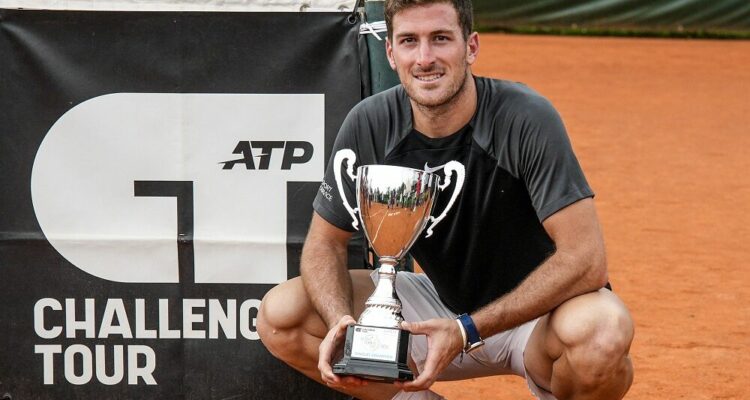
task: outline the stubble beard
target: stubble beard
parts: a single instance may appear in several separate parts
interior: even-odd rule
[[[442,95],[434,99],[427,97],[419,96],[419,90],[415,90],[411,85],[403,85],[404,89],[414,105],[422,112],[433,116],[448,113],[454,104],[461,99],[461,95],[465,91],[468,78],[469,80],[468,68],[464,60],[464,67],[459,79],[457,79],[448,86]],[[439,71],[438,67],[428,70],[421,70],[420,73],[428,73],[434,71]],[[411,78],[414,79],[411,71],[407,71]]]

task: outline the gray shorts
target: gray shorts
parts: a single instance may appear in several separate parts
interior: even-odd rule
[[[534,383],[526,372],[523,354],[529,338],[539,319],[535,319],[514,328],[484,339],[485,345],[464,356],[462,362],[459,356],[439,375],[438,380],[457,380],[496,375],[516,375],[524,377],[532,394],[541,400],[555,400],[554,396]],[[405,321],[420,321],[436,318],[449,318],[454,319],[458,316],[448,309],[441,301],[433,285],[426,275],[407,272],[399,272],[396,281],[396,290],[402,305],[402,313]],[[419,371],[423,370],[427,352],[427,344],[426,337],[422,335],[411,335],[411,355]],[[371,274],[373,282],[377,284],[377,270]]]

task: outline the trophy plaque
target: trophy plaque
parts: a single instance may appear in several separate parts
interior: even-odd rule
[[[344,348],[344,356],[332,366],[334,373],[341,375],[352,375],[368,379],[387,382],[413,380],[414,376],[407,364],[410,336],[408,331],[400,329],[400,324],[403,320],[400,303],[395,290],[396,267],[428,223],[427,238],[432,234],[432,229],[445,217],[455,201],[464,181],[464,166],[454,160],[444,165],[446,181],[440,185],[440,177],[431,172],[403,167],[383,165],[365,165],[357,168],[357,175],[353,174],[353,166],[356,159],[354,152],[348,149],[338,151],[334,158],[334,175],[343,203],[353,220],[352,225],[357,230],[359,224],[358,213],[367,239],[378,258],[378,281],[375,290],[366,302],[366,306],[355,325],[348,326]],[[456,187],[444,212],[437,218],[430,216],[437,194],[448,186],[453,172],[457,174]],[[351,208],[344,193],[341,173],[343,161],[348,161],[346,172],[350,179],[356,182],[356,194],[357,208]]]

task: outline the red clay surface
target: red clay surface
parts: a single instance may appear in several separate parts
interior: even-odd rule
[[[750,399],[750,228],[750,41],[717,41],[488,35],[480,36],[480,55],[475,74],[522,81],[548,97],[562,114],[578,156],[594,190],[608,248],[610,278],[615,290],[628,305],[637,326],[631,353],[635,367],[635,382],[626,398],[633,400],[672,399]],[[451,399],[532,399],[521,379],[514,377],[492,377],[457,383],[438,383],[433,388]]]

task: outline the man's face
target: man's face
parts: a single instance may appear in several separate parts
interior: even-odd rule
[[[396,71],[407,93],[412,100],[423,107],[438,107],[450,102],[460,90],[468,76],[469,66],[475,61],[478,48],[478,39],[475,32],[465,41],[459,24],[457,12],[450,3],[435,3],[426,5],[414,6],[401,11],[394,16],[392,22],[393,38],[386,43],[386,50],[391,67]]]

